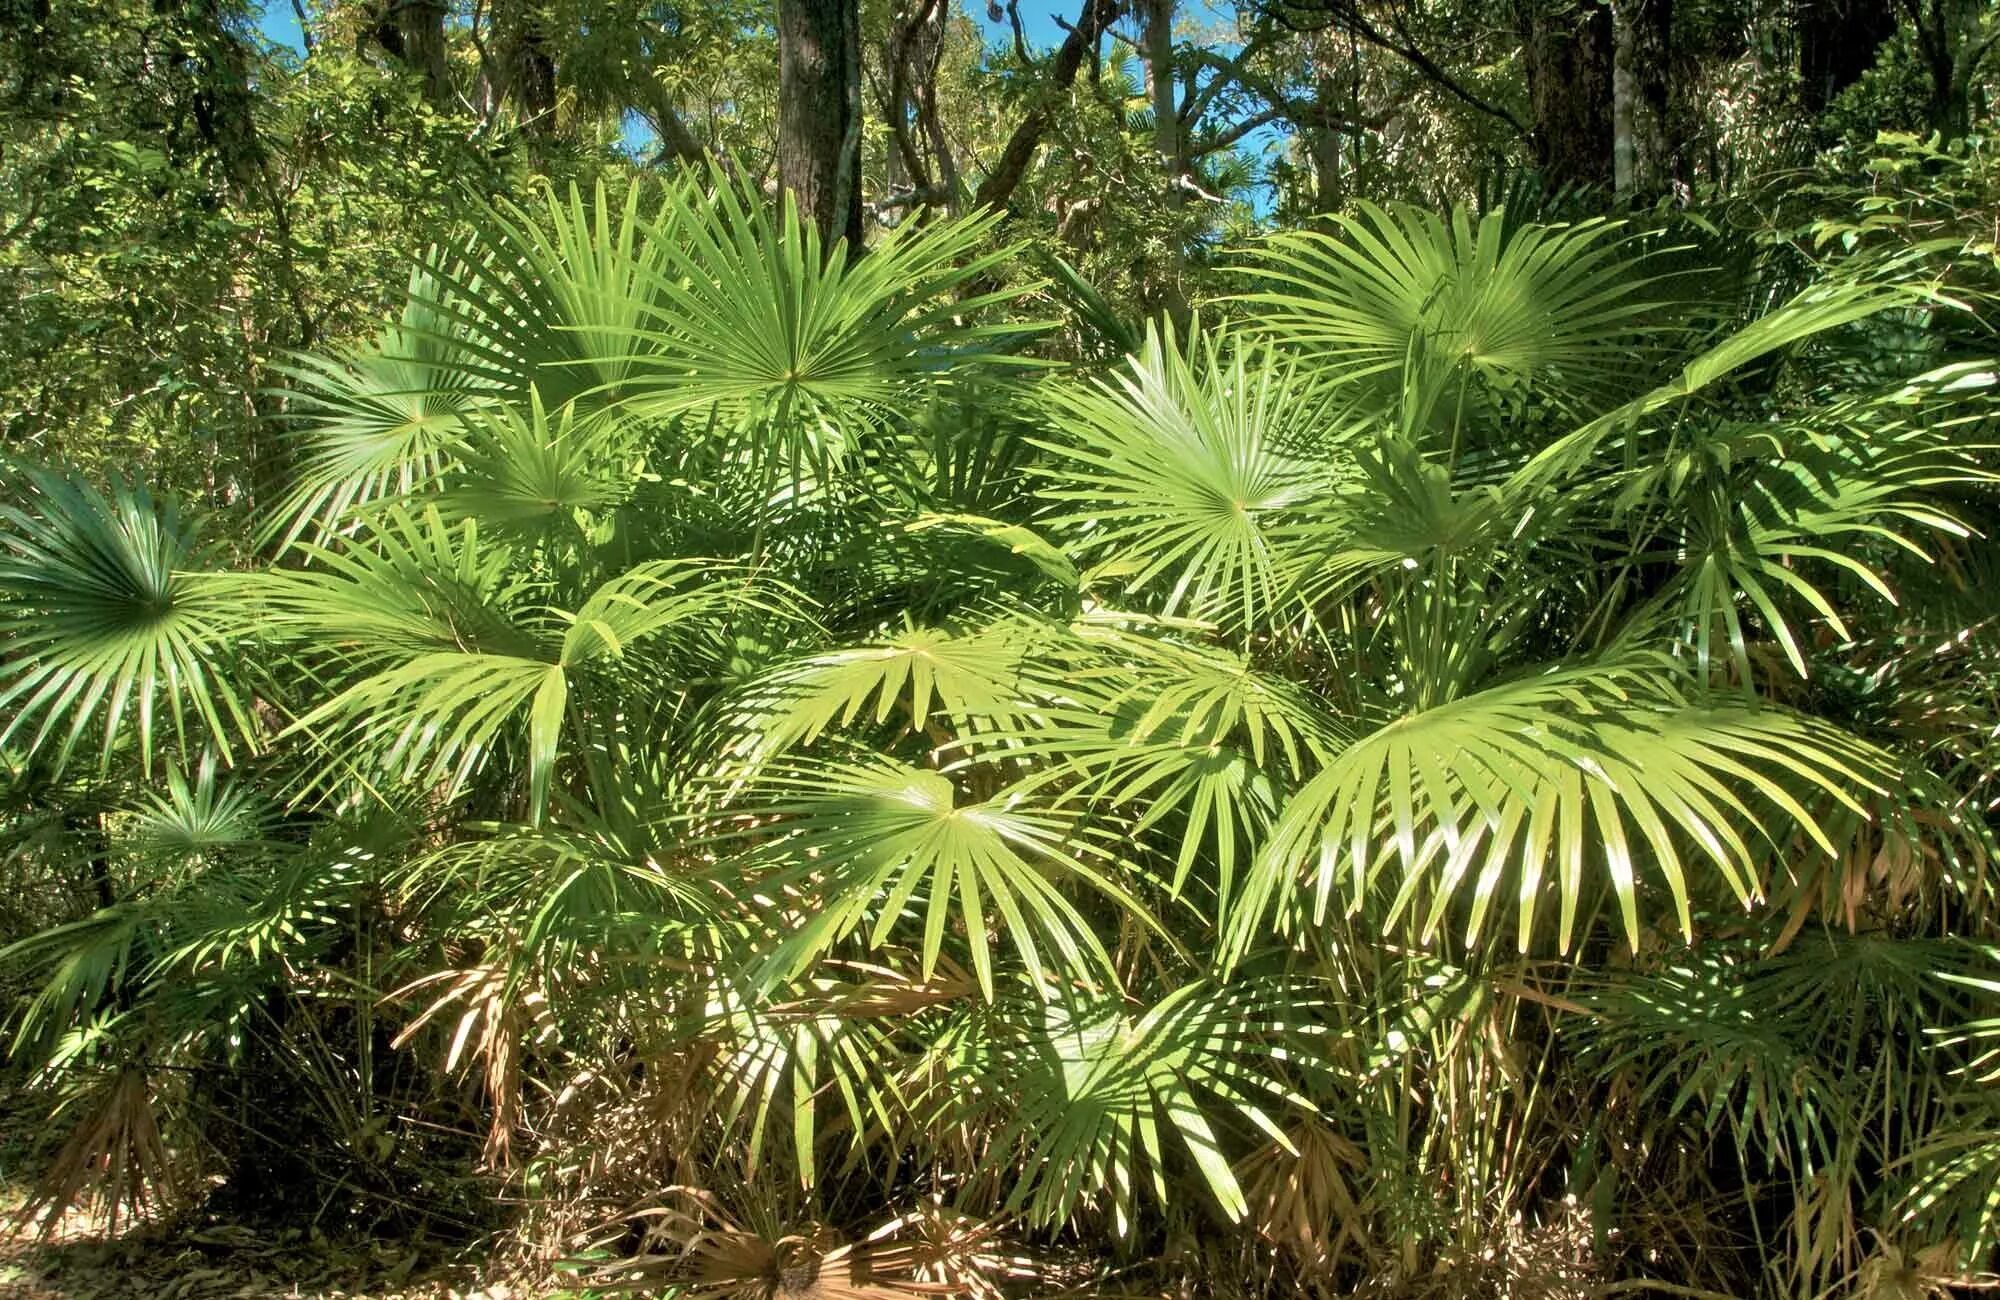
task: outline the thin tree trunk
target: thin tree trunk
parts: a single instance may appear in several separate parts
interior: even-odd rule
[[[1612,8],[1615,34],[1613,78],[1614,182],[1618,195],[1652,195],[1664,191],[1676,176],[1677,158],[1670,131],[1671,75],[1671,0],[1616,0]]]
[[[911,163],[914,157],[910,126],[911,97],[908,90],[906,73],[901,65],[905,60],[905,40],[899,38],[905,20],[898,18],[884,44],[884,63],[890,87],[883,104],[890,132],[885,163],[885,182],[888,193],[894,195],[915,187],[916,179]]]
[[[1894,34],[1898,21],[1889,0],[1799,0],[1793,23],[1798,36],[1802,104],[1809,112],[1820,113],[1875,65],[1880,45]]]
[[[1164,188],[1163,192],[1168,221],[1162,256],[1149,283],[1150,295],[1178,323],[1184,323],[1189,313],[1182,284],[1184,227],[1180,217],[1185,198],[1181,180],[1183,164],[1178,116],[1177,83],[1173,63],[1173,36],[1174,0],[1147,0],[1144,35],[1150,100],[1154,117],[1154,142]]]
[[[1327,124],[1316,124],[1306,129],[1308,155],[1314,174],[1314,201],[1317,212],[1337,212],[1344,202],[1341,174],[1343,143],[1341,128]]]
[[[860,192],[860,18],[857,0],[779,0],[780,83],[778,161],[780,184],[793,195],[802,217],[814,226],[826,242],[845,237],[851,249],[859,249],[862,231]]]
[[[450,103],[451,91],[444,26],[446,6],[436,0],[397,0],[395,11],[397,24],[402,33],[405,62],[421,76],[425,98],[434,106],[445,107]]]
[[[1174,0],[1147,0],[1146,25],[1146,62],[1151,105],[1154,116],[1154,143],[1171,192],[1178,194],[1181,160],[1175,78],[1173,68],[1173,34]]]
[[[1636,184],[1636,146],[1634,138],[1635,82],[1633,71],[1632,34],[1626,3],[1614,6],[1614,57],[1612,81],[1613,162],[1614,191],[1620,197],[1632,195]]]
[[[493,7],[493,25],[496,33],[498,73],[502,80],[496,98],[513,101],[526,128],[537,135],[553,135],[556,125],[557,73],[547,40],[545,18],[533,0],[497,0]]]

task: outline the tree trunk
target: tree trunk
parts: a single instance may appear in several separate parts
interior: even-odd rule
[[[1339,211],[1344,202],[1341,169],[1343,147],[1342,130],[1331,125],[1316,124],[1306,129],[1308,155],[1314,174],[1314,202],[1316,211],[1323,213]]]
[[[1919,53],[1931,80],[1929,114],[1931,127],[1947,141],[1960,138],[1970,130],[1972,115],[1972,86],[1982,63],[2000,37],[2000,29],[1989,33],[1982,30],[1983,0],[1903,0],[1902,9],[1913,23]]]
[[[890,128],[887,156],[887,188],[895,208],[943,204],[948,211],[957,212],[961,198],[955,160],[938,117],[936,87],[951,12],[947,0],[917,0],[916,7],[896,17],[885,48],[886,82],[880,105]]]
[[[1677,174],[1678,161],[1669,126],[1671,95],[1671,0],[1616,0],[1612,8],[1615,33],[1613,66],[1614,182],[1618,195],[1652,195],[1665,191]]]
[[[917,175],[911,164],[915,154],[910,127],[912,105],[905,71],[898,65],[906,59],[905,48],[908,42],[898,37],[906,20],[899,18],[892,26],[891,34],[884,42],[884,66],[890,86],[882,103],[890,131],[885,164],[885,186],[891,196],[916,187]]]
[[[1180,152],[1176,82],[1173,69],[1173,35],[1174,0],[1146,0],[1146,65],[1151,105],[1154,116],[1154,144],[1172,193],[1179,193]]]
[[[357,53],[363,52],[370,40],[397,63],[419,75],[427,102],[442,108],[449,100],[450,90],[444,30],[445,5],[435,0],[388,0],[382,7],[372,10],[358,43]]]
[[[493,25],[496,33],[498,74],[502,82],[496,98],[514,101],[526,130],[539,135],[552,135],[556,127],[557,71],[547,42],[546,19],[533,0],[497,0],[493,7]]]
[[[1587,0],[1577,6],[1558,0],[1525,0],[1516,8],[1534,125],[1533,136],[1537,160],[1546,180],[1558,185],[1597,185],[1613,180],[1613,29],[1608,7]]]
[[[1889,0],[1800,0],[1794,18],[1799,45],[1802,106],[1817,115],[1874,65],[1880,45],[1896,32],[1897,19]]]
[[[778,168],[781,185],[793,195],[803,219],[818,230],[823,241],[847,238],[850,250],[859,249],[861,239],[860,138],[861,133],[859,0],[778,0],[780,70]]]
[[[438,0],[395,0],[393,11],[402,38],[404,62],[421,76],[425,99],[434,106],[445,107],[450,103],[451,91],[444,26],[446,6]]]

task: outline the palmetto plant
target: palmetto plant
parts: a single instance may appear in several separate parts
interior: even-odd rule
[[[909,227],[851,259],[719,178],[502,210],[423,266],[402,321],[364,351],[296,365],[297,480],[277,517],[232,522],[266,545],[224,571],[165,502],[36,469],[0,510],[0,723],[23,852],[78,854],[108,904],[6,950],[39,984],[17,1011],[17,1050],[52,1097],[150,1080],[154,1130],[97,1126],[116,1174],[251,1160],[192,1077],[315,1090],[351,1185],[391,1195],[435,1160],[482,1165],[544,1198],[518,1231],[602,1260],[603,1277],[718,1294],[989,1295],[1028,1285],[1498,1293],[1552,1249],[1590,1278],[1812,1295],[1886,1275],[1888,1258],[1990,1264],[1995,1208],[1971,1195],[1994,1131],[1975,1090],[1994,991],[1968,944],[1990,938],[1991,629],[1963,613],[1990,516],[1991,370],[1947,355],[1868,389],[1822,358],[1831,342],[1955,309],[1916,283],[1853,273],[1736,320],[1683,270],[1697,254],[1623,228],[1380,210],[1244,253],[1244,291],[1180,331],[1150,325],[1129,358],[1072,371],[1034,361],[1035,321],[980,288],[1004,250],[986,218]],[[45,815],[87,753],[114,794],[50,839]],[[1960,669],[1926,673],[1912,647],[1948,645]],[[484,1154],[419,1138],[476,1129]]]

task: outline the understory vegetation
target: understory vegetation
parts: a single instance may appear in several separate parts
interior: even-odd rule
[[[128,455],[125,432],[47,429],[0,444],[0,968],[9,1157],[37,1224],[84,1205],[120,1221],[277,1223],[338,1237],[452,1244],[550,1287],[702,1297],[1930,1297],[1993,1286],[2000,1263],[2000,944],[1993,813],[2000,800],[2000,378],[1993,339],[1995,169],[1978,138],[1898,136],[1747,191],[1644,200],[1518,178],[1439,203],[1350,195],[1319,216],[1188,235],[1173,293],[1104,288],[1030,221],[979,203],[876,224],[855,248],[841,223],[726,156],[665,167],[541,165],[510,197],[454,175],[451,217],[420,244],[339,254],[394,270],[340,309],[394,300],[366,329],[256,339],[236,450]]]

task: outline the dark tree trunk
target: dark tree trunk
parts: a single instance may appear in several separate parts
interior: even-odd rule
[[[2000,36],[2000,29],[1983,30],[1984,0],[1901,0],[1902,11],[1913,23],[1918,51],[1928,73],[1931,86],[1929,113],[1931,127],[1948,140],[1956,140],[1969,132],[1972,115],[1972,88],[1979,69]]]
[[[1308,145],[1308,153],[1314,176],[1314,200],[1316,212],[1326,213],[1340,211],[1345,199],[1341,170],[1343,147],[1342,131],[1332,125],[1316,124],[1305,129]]]
[[[858,0],[779,0],[780,84],[778,136],[778,168],[781,185],[793,195],[802,216],[829,242],[845,236],[851,249],[859,248],[862,230],[860,172],[861,101],[860,70],[860,20]]]
[[[426,100],[442,108],[451,96],[444,29],[446,6],[436,0],[390,0],[372,15],[371,24],[361,38],[363,46],[370,40],[399,64],[420,75]]]
[[[444,26],[446,6],[438,0],[395,0],[395,16],[402,35],[404,61],[421,77],[425,97],[433,106],[444,107],[449,103],[451,91]]]
[[[1565,3],[1561,0],[1521,0],[1517,12],[1534,126],[1533,137],[1537,160],[1545,177],[1555,184],[1600,185],[1613,180],[1613,29],[1609,8],[1593,2]]]
[[[1176,81],[1173,63],[1173,24],[1175,0],[1147,0],[1145,15],[1145,54],[1150,100],[1154,115],[1155,148],[1174,195],[1179,193],[1178,179],[1181,166],[1181,149],[1177,108]]]
[[[500,82],[493,97],[514,102],[526,130],[539,135],[553,134],[556,126],[557,72],[547,36],[546,18],[534,0],[501,0],[493,6],[493,23],[497,46],[495,61]]]
[[[1819,113],[1875,64],[1880,45],[1895,33],[1898,20],[1889,0],[1799,0],[1794,19],[1799,51],[1802,103],[1810,112]]]

